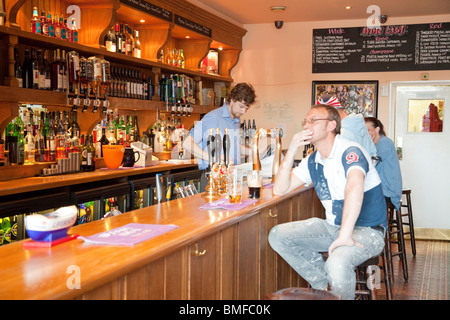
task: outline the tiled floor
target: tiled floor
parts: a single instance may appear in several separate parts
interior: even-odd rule
[[[406,245],[408,269],[408,281],[404,281],[401,262],[399,257],[393,257],[393,264],[394,268],[393,297],[394,300],[448,300],[450,295],[449,292],[450,288],[449,283],[450,278],[449,274],[450,272],[448,264],[450,253],[450,241],[438,241],[416,240],[416,256],[412,256],[410,241],[406,240]],[[384,283],[377,294],[379,300],[384,300],[386,297]]]

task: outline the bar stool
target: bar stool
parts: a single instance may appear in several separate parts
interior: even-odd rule
[[[408,217],[408,222],[402,221],[403,225],[407,225],[409,227],[409,231],[404,231],[404,235],[409,234],[410,234],[411,245],[412,251],[413,256],[416,256],[416,251],[415,240],[414,229],[413,218],[411,200],[411,190],[409,189],[403,189],[402,191],[402,195],[405,195],[406,202],[405,204],[401,203],[401,207],[406,208],[407,212],[401,214],[402,218],[404,217]]]
[[[368,279],[372,280],[372,271],[371,266],[379,266],[381,257],[382,263],[381,269],[382,268],[384,272],[384,278],[386,294],[386,300],[392,300],[392,289],[391,285],[392,275],[392,269],[389,264],[391,257],[387,231],[385,234],[385,246],[383,250],[380,254],[368,259],[355,268],[356,276],[356,282],[355,299],[362,299],[367,298],[370,300],[377,300],[377,284],[370,280],[370,285],[368,285]],[[328,252],[321,252],[325,261],[328,257]]]
[[[287,288],[279,290],[273,293],[266,294],[266,300],[342,300],[339,296],[328,291],[321,290],[317,290],[312,288],[296,287],[290,287],[292,288]]]
[[[391,203],[387,203],[387,210],[388,230],[387,232],[389,237],[388,246],[392,244],[397,244],[397,252],[392,252],[392,247],[389,248],[390,256],[390,269],[393,270],[392,257],[399,256],[402,263],[403,271],[403,275],[406,282],[408,279],[408,272],[406,254],[404,240],[403,226],[401,214],[400,210],[396,210],[395,206]],[[392,280],[394,274],[392,271]]]

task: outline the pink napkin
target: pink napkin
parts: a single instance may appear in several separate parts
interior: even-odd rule
[[[229,200],[224,198],[225,199],[220,199],[215,201],[211,203],[208,203],[200,207],[200,209],[208,210],[211,209],[215,209],[219,208],[226,209],[231,211],[235,211],[240,210],[258,201],[257,199],[246,199],[241,201],[241,203],[229,203]]]

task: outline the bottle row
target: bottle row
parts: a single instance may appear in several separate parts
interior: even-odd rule
[[[37,49],[32,47],[24,49],[24,57],[22,62],[19,49],[15,47],[15,77],[18,81],[20,87],[33,89],[48,90],[67,92],[72,95],[80,95],[87,98],[110,97],[119,97],[146,100],[152,100],[155,93],[155,88],[152,82],[151,74],[147,75],[144,71],[115,64],[111,66],[110,62],[100,57],[92,56],[88,58],[80,57],[78,53],[74,51],[67,52],[60,49],[54,50],[52,56],[50,50]],[[192,77],[181,74],[162,74],[158,82],[158,95],[161,101],[165,101],[171,105],[180,104],[191,109],[191,104],[195,104],[195,88],[196,84]]]
[[[133,30],[128,24],[116,23],[115,28],[112,28],[105,36],[105,46],[108,52],[115,52],[138,58],[141,58],[141,46],[139,38],[139,33],[137,30]]]
[[[38,8],[34,6],[31,21],[31,32],[37,34],[41,34],[46,36],[53,37],[74,42],[78,42],[78,31],[75,18],[74,18],[68,23],[67,19],[61,14],[58,19],[58,14],[52,15],[49,10],[46,15],[44,7],[42,9],[40,17],[38,15]]]

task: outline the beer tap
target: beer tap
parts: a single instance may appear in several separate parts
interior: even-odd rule
[[[209,164],[209,171],[211,171],[213,166],[214,160],[215,146],[214,141],[215,137],[213,135],[213,128],[209,129],[209,135],[207,141],[207,146],[208,154],[209,160],[208,158]]]
[[[276,139],[274,154],[274,158],[272,166],[272,181],[274,182],[277,171],[278,171],[281,160],[282,143],[281,140],[283,133],[282,129],[278,128],[273,128],[268,131],[265,129],[261,128],[258,129],[253,137],[252,149],[253,159],[253,170],[261,170],[261,164],[259,156],[259,138],[271,137]]]
[[[224,158],[225,166],[227,167],[229,166],[230,148],[230,143],[231,143],[229,134],[228,133],[228,128],[226,128],[224,129],[223,146]]]
[[[216,156],[215,157],[216,161],[214,161],[218,164],[222,163],[221,162],[222,140],[220,130],[219,128],[216,128],[215,139],[214,138]]]

